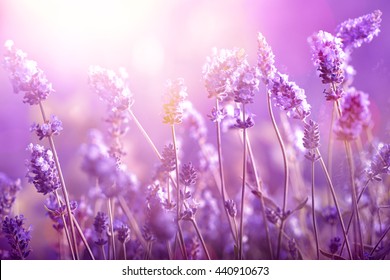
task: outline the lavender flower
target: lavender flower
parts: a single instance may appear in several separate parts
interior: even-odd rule
[[[180,178],[182,183],[186,186],[194,185],[196,183],[197,177],[197,172],[191,162],[187,163],[189,164],[184,164],[182,168],[182,172],[180,174]]]
[[[58,118],[57,116],[52,115],[50,120],[46,123],[40,125],[34,122],[30,129],[31,132],[35,131],[35,132],[39,138],[39,140],[41,140],[46,137],[50,137],[53,135],[59,135],[62,130],[63,130],[62,123]]]
[[[370,43],[374,37],[379,35],[380,30],[380,26],[382,13],[379,9],[369,14],[353,19],[349,19],[345,21],[338,26],[336,30],[336,36],[342,40],[344,50],[352,51],[353,48],[358,48],[364,43]]]
[[[274,62],[274,57],[275,57],[271,48],[268,44],[264,36],[264,35],[259,32],[257,40],[258,44],[258,62],[257,66],[260,72],[260,75],[263,81],[267,86],[271,80],[272,81],[277,71],[276,67],[274,66],[275,60]]]
[[[233,82],[234,101],[238,103],[246,104],[253,103],[253,99],[255,94],[258,90],[259,81],[258,80],[256,70],[255,68],[251,68],[247,63],[243,63],[243,65],[237,70],[239,74],[237,78]]]
[[[130,236],[130,230],[128,226],[126,224],[122,223],[121,222],[120,226],[116,227],[115,231],[116,230],[118,234],[118,239],[121,243],[125,243],[129,240]]]
[[[164,171],[169,172],[175,170],[176,166],[176,162],[175,157],[176,157],[173,144],[169,143],[171,144],[165,146],[162,152],[162,166],[161,166]]]
[[[225,204],[225,208],[226,208],[229,214],[232,218],[236,217],[237,213],[237,208],[235,202],[231,199],[227,200],[226,200],[224,204]]]
[[[164,110],[163,123],[172,125],[181,123],[183,116],[183,103],[187,97],[187,89],[185,85],[183,79],[180,78],[175,80],[168,80],[166,85],[167,91],[164,97],[165,101],[163,107]]]
[[[44,73],[37,65],[35,61],[27,59],[26,53],[14,47],[14,41],[8,40],[5,44],[6,51],[4,55],[3,66],[6,71],[8,71],[9,77],[12,83],[14,93],[22,92],[24,95],[23,102],[32,105],[38,104],[49,96],[54,91],[51,83],[49,83]]]
[[[13,218],[5,217],[2,223],[2,231],[7,239],[10,246],[11,246],[11,250],[10,255],[12,259],[26,259],[31,251],[29,245],[31,238],[31,228],[25,229],[24,224],[25,219],[23,215],[20,215]]]
[[[206,141],[207,135],[207,128],[205,124],[205,121],[202,115],[194,108],[193,104],[189,101],[185,101],[182,105],[183,105],[183,124],[184,128],[188,132],[189,136],[200,143],[202,143]]]
[[[371,115],[368,107],[370,103],[368,99],[368,95],[354,88],[350,88],[343,97],[341,101],[341,108],[342,114],[335,124],[334,130],[336,134],[340,139],[350,141],[356,139],[360,134],[364,126],[368,126],[371,120]]]
[[[213,54],[211,57],[207,57],[207,61],[203,68],[203,78],[205,82],[205,86],[208,92],[208,98],[214,97],[220,100],[220,101],[224,99],[229,95],[232,95],[233,91],[233,85],[238,76],[234,73],[243,65],[241,64],[246,63],[246,55],[244,49],[235,49],[231,50],[225,49],[217,50],[215,47],[213,50]]]
[[[326,208],[325,206],[322,212],[322,216],[328,224],[333,225],[335,225],[338,219],[338,216],[336,207],[332,206],[327,206]]]
[[[390,145],[388,144],[381,144],[379,145],[378,146],[378,150],[374,157],[373,158],[370,163],[370,165],[367,171],[368,174],[370,179],[374,179],[378,181],[382,180],[381,179],[378,175],[385,174],[390,174]]]
[[[340,39],[327,32],[323,31],[319,31],[319,32],[309,37],[308,41],[311,46],[312,50],[312,59],[319,73],[319,76],[324,84],[337,84],[342,82],[344,78],[343,75],[344,70],[345,54],[342,48],[342,43]]]
[[[339,237],[335,237],[331,239],[329,245],[329,249],[332,254],[335,254],[339,249],[341,245],[341,239]]]
[[[124,68],[119,68],[119,76],[114,71],[97,66],[91,66],[89,69],[89,83],[92,89],[98,94],[101,99],[105,101],[109,104],[110,108],[114,108],[114,110],[124,111],[128,109],[133,105],[134,101],[133,96],[131,92],[128,87],[127,82],[128,74]]]
[[[102,246],[106,244],[107,242],[107,231],[109,226],[108,221],[108,215],[103,212],[98,212],[96,216],[95,217],[93,225],[96,233],[97,233],[98,237],[98,239],[94,242],[98,245]]]
[[[207,115],[209,119],[213,122],[220,122],[225,118],[226,114],[225,110],[223,109],[222,109],[217,110],[214,106],[210,114]]]
[[[42,146],[38,145],[29,144],[26,150],[30,152],[30,159],[26,162],[28,170],[27,176],[29,183],[33,183],[38,192],[45,195],[52,192],[61,187],[57,171],[54,160],[52,151],[50,149],[46,149]]]
[[[297,119],[303,120],[310,115],[310,105],[307,103],[306,98],[305,91],[299,87],[293,82],[288,81],[288,76],[284,74],[278,72],[274,79],[272,80],[270,88],[270,92],[272,96],[276,101],[276,106],[277,106],[286,111],[288,116],[292,118]]]
[[[13,204],[16,198],[17,193],[22,189],[20,179],[14,180],[10,179],[6,174],[0,172],[0,218],[2,221],[4,216],[9,214]]]
[[[312,120],[309,120],[309,122],[305,124],[304,128],[304,132],[303,145],[306,149],[310,150],[318,148],[319,146],[320,137],[319,132],[319,127],[317,123]]]

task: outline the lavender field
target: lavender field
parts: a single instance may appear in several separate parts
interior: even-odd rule
[[[63,260],[199,260],[206,259],[373,260],[390,259],[390,147],[389,90],[390,4],[384,0],[338,1],[334,0],[156,1],[82,1],[0,1],[0,107],[0,259]]]

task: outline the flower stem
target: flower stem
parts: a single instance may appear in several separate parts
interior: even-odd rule
[[[194,227],[199,239],[200,240],[205,253],[208,260],[211,260],[209,253],[204,240],[202,235],[197,224],[195,219],[193,218],[192,217],[191,221]]]
[[[319,261],[320,254],[319,251],[319,246],[318,235],[316,219],[315,210],[315,171],[314,166],[315,168],[315,163],[313,160],[311,166],[312,180],[312,184],[311,188],[312,196],[312,214],[313,228],[315,237],[316,247],[316,256]]]
[[[243,246],[244,228],[243,223],[244,225],[244,214],[245,198],[246,178],[247,156],[247,130],[244,126],[243,131],[243,168],[241,196],[241,201],[240,222],[240,228],[239,249],[239,259],[243,260]],[[245,111],[245,104],[243,104],[243,122],[244,124],[246,120]]]
[[[177,193],[176,191],[177,199],[177,207],[176,205],[177,211],[177,219],[179,238],[179,242],[182,252],[184,258],[187,259],[187,254],[185,246],[184,240],[180,223],[181,206],[182,202],[181,203],[180,183],[179,185],[180,180],[179,175],[179,169],[178,152],[177,143],[174,125],[171,125],[171,130],[173,143],[174,147],[175,157],[175,163],[176,169],[175,167],[176,173],[176,187]]]
[[[71,227],[71,237],[74,245],[75,259],[79,259],[78,247],[77,244],[74,225],[72,218],[71,220],[72,214],[72,213],[70,205],[69,198],[65,182],[62,171],[57,153],[55,146],[54,141],[52,136],[49,136],[48,138],[51,149],[53,153],[53,157],[56,167],[62,189],[63,194],[68,214],[70,227]],[[46,124],[49,121],[46,117],[42,102],[39,102],[39,105],[43,120]]]
[[[112,252],[113,254],[112,259],[116,260],[116,251],[115,238],[114,233],[113,220],[114,220],[113,216],[112,199],[110,198],[108,198],[107,205],[109,215],[110,223],[110,231],[112,247],[113,251]]]
[[[271,99],[271,94],[268,90],[267,95],[267,102],[269,114],[276,134],[278,139],[279,144],[282,152],[283,157],[284,171],[284,189],[283,198],[282,215],[286,214],[287,206],[288,188],[289,172],[287,156],[285,146],[282,138],[276,123],[272,108]],[[282,235],[284,228],[286,218],[282,217],[278,236],[277,251],[276,258],[279,259],[280,257],[281,246],[282,240]]]
[[[333,184],[331,179],[324,161],[318,148],[316,148],[316,151],[319,157],[320,162],[325,175],[328,182],[328,185],[330,189],[337,212],[340,223],[342,230],[348,253],[350,259],[352,259],[352,253],[350,247],[350,245],[348,239],[347,234],[341,212],[338,202]]]

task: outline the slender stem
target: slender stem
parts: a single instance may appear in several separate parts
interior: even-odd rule
[[[200,240],[205,253],[208,260],[211,260],[209,253],[206,246],[205,242],[201,233],[195,219],[193,218],[192,217],[191,221],[194,227],[199,239]]]
[[[174,147],[175,157],[175,163],[176,169],[175,167],[176,175],[176,187],[177,193],[176,191],[177,199],[177,207],[176,205],[177,211],[177,219],[179,238],[179,242],[182,252],[184,258],[187,259],[187,255],[184,240],[180,223],[181,205],[182,204],[181,199],[180,186],[179,181],[180,183],[179,172],[179,167],[178,152],[177,143],[174,125],[172,123],[171,128],[172,138]]]
[[[116,250],[115,239],[113,223],[114,218],[113,217],[113,211],[111,198],[108,198],[107,205],[109,216],[110,222],[110,226],[111,240],[112,246],[113,252],[112,250],[113,256],[112,258],[115,260],[116,258]]]
[[[316,151],[319,157],[320,162],[325,175],[328,182],[328,185],[330,189],[337,212],[340,223],[342,229],[344,240],[345,240],[348,253],[350,259],[352,259],[352,253],[350,247],[350,245],[348,239],[347,234],[341,212],[338,202],[333,184],[327,169],[324,161],[318,148],[316,148]]]
[[[273,252],[272,244],[271,242],[268,224],[268,220],[266,217],[265,209],[265,205],[263,196],[260,196],[261,211],[265,230],[266,237],[268,245],[271,258],[272,259],[274,259]],[[257,190],[262,191],[260,180],[256,166],[251,144],[250,141],[249,135],[247,135],[247,145],[248,153],[251,163],[255,178]]]
[[[237,247],[238,243],[238,237],[237,233],[233,229],[232,221],[227,209],[225,206],[225,202],[227,201],[226,187],[225,183],[225,179],[223,163],[222,151],[221,126],[220,122],[216,121],[217,146],[218,156],[219,171],[220,183],[221,191],[222,203],[229,225],[233,239]],[[219,111],[220,109],[219,102],[217,98],[216,100],[216,110]]]
[[[72,219],[79,234],[79,235],[83,242],[92,260],[95,260],[95,258],[89,245],[83,233],[81,228],[76,219],[74,216],[75,215],[72,215]]]
[[[123,242],[122,244],[124,255],[124,260],[127,260],[126,243],[127,242]]]
[[[49,136],[48,138],[51,149],[53,154],[53,158],[55,163],[61,186],[62,186],[62,190],[65,201],[66,207],[68,214],[69,222],[71,229],[71,236],[74,246],[75,258],[79,260],[79,256],[77,242],[75,232],[74,224],[72,218],[71,220],[72,212],[70,206],[69,198],[65,182],[57,153],[55,146],[54,141],[52,136]],[[43,120],[46,124],[49,121],[46,117],[42,102],[39,102],[39,105]]]
[[[147,243],[143,237],[140,229],[137,222],[134,217],[126,203],[125,199],[121,196],[118,196],[119,205],[120,205],[127,218],[129,221],[132,231],[134,231],[135,234],[137,238],[140,242],[146,252],[147,246]]]
[[[61,218],[64,224],[64,229],[66,236],[69,247],[73,260],[75,260],[75,256],[73,247],[69,231],[67,227],[67,224],[66,219],[64,215],[63,211],[61,211]],[[62,208],[62,203],[58,193],[58,190],[54,190],[56,191],[54,192],[57,200],[57,202],[60,208]]]
[[[243,168],[241,196],[241,201],[240,222],[240,228],[239,249],[239,257],[242,261],[243,257],[243,245],[244,229],[243,225],[244,217],[245,195],[246,183],[246,178],[247,156],[247,132],[246,128],[243,128]],[[246,119],[245,112],[245,104],[243,104],[243,122],[244,124]]]
[[[315,211],[315,171],[314,166],[315,168],[315,163],[313,160],[311,165],[312,181],[312,204],[312,217],[314,233],[315,237],[316,247],[317,260],[320,256],[319,247],[318,234],[317,227]]]
[[[100,246],[103,257],[104,260],[107,260],[106,254],[104,249],[104,245],[102,245]]]
[[[389,232],[390,230],[390,225],[382,235],[372,250],[371,249],[370,256],[372,256],[375,251],[379,246],[382,241]]]
[[[333,171],[333,144],[334,146],[333,128],[335,120],[335,115],[336,107],[335,103],[333,103],[332,110],[332,115],[331,120],[329,133],[329,137],[327,153],[327,163],[328,171],[331,177],[332,177]],[[330,199],[329,195],[328,198]]]
[[[284,191],[283,198],[282,215],[286,214],[287,206],[288,189],[289,171],[287,157],[285,146],[282,138],[276,123],[272,108],[271,99],[271,95],[269,91],[267,93],[267,102],[269,114],[276,134],[278,139],[279,144],[282,152],[283,157],[284,171]],[[277,251],[276,258],[279,259],[280,255],[282,239],[282,235],[284,228],[286,219],[283,217],[281,220],[281,224],[279,230],[277,247]]]
[[[173,258],[171,246],[169,242],[169,241],[166,242],[168,254],[169,258],[169,260],[173,260]]]

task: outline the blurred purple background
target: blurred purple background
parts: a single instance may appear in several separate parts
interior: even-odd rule
[[[43,69],[56,91],[45,103],[48,113],[54,113],[62,119],[64,126],[63,134],[55,139],[70,192],[76,196],[83,194],[88,182],[80,170],[79,146],[86,140],[88,128],[105,128],[102,119],[106,108],[90,90],[87,83],[87,73],[89,65],[98,65],[116,70],[120,67],[125,67],[129,73],[130,87],[135,96],[134,111],[160,150],[169,140],[169,128],[161,123],[161,107],[165,81],[170,78],[183,77],[188,87],[189,98],[205,116],[214,104],[207,97],[202,80],[202,67],[213,47],[222,48],[242,47],[246,50],[252,63],[256,63],[257,31],[265,35],[275,54],[277,67],[305,90],[309,101],[315,109],[312,113],[314,119],[323,122],[329,117],[322,91],[324,87],[316,75],[306,37],[319,30],[333,32],[338,24],[347,19],[357,17],[379,9],[384,13],[380,35],[371,42],[354,51],[352,63],[358,73],[353,85],[370,95],[371,107],[375,125],[374,133],[382,142],[389,142],[388,125],[390,74],[389,70],[390,26],[390,2],[386,0],[292,0],[246,0],[242,1],[224,0],[213,1],[203,0],[132,1],[118,0],[49,1],[39,0],[0,0],[0,44],[10,39]],[[41,119],[37,108],[22,103],[22,96],[14,95],[6,71],[0,69],[0,170],[14,178],[23,178],[26,172],[25,161],[27,143],[38,141],[29,131],[30,124]],[[126,137],[129,166],[142,180],[149,180],[148,172],[156,161],[151,149],[147,145],[133,124]],[[256,121],[260,126],[268,121],[264,96],[258,96],[252,109],[257,116]],[[20,198],[38,201],[44,199],[27,182]],[[21,211],[31,211],[27,205],[19,205]],[[36,211],[43,213],[43,208],[39,202]]]

